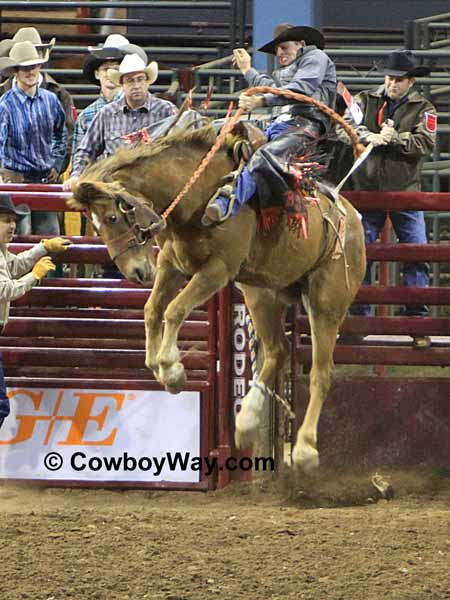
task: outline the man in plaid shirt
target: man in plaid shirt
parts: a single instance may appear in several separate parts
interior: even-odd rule
[[[80,114],[76,122],[73,136],[72,155],[74,155],[82,140],[90,124],[98,112],[107,104],[118,98],[121,91],[120,86],[110,80],[107,75],[108,69],[113,68],[118,69],[121,61],[126,54],[137,53],[146,64],[147,58],[145,51],[138,46],[129,43],[128,39],[119,34],[111,34],[106,39],[101,47],[89,48],[90,53],[86,58],[83,68],[84,78],[91,83],[100,86],[100,96],[92,103],[85,108]]]
[[[94,118],[74,156],[71,177],[63,186],[65,190],[71,191],[73,185],[88,165],[101,156],[110,156],[119,148],[127,143],[127,135],[150,126],[157,122],[176,115],[178,111],[175,105],[168,101],[157,98],[148,91],[148,87],[157,80],[158,66],[154,61],[147,67],[138,54],[130,54],[125,56],[120,65],[119,70],[109,69],[106,75],[114,82],[121,85],[123,90],[123,97],[106,105]]]

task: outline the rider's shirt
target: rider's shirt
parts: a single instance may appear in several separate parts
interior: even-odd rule
[[[252,67],[244,75],[250,87],[261,86],[268,86],[287,90],[306,95],[322,102],[328,106],[334,107],[336,94],[336,70],[334,64],[326,53],[314,46],[306,46],[300,50],[298,55],[294,62],[287,66],[274,71],[271,77],[266,74],[262,74]],[[308,104],[302,103],[292,104],[290,100],[274,94],[264,94],[266,106],[273,107],[272,118],[283,121],[291,119],[297,116],[301,116],[325,123],[329,120],[322,112]]]

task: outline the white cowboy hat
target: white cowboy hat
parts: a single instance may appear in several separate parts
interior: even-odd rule
[[[30,41],[23,41],[15,44],[11,49],[8,57],[4,57],[0,58],[0,73],[11,74],[16,67],[23,67],[43,64],[47,60],[44,58],[40,58],[36,49]]]
[[[95,47],[89,46],[88,51],[95,55],[99,53],[105,54],[109,50],[116,49],[124,54],[137,54],[141,57],[145,64],[147,64],[147,56],[144,50],[135,44],[131,44],[127,38],[120,34],[110,34],[105,40],[102,46]]]
[[[18,30],[12,39],[5,39],[0,42],[0,56],[2,57],[7,56],[14,45],[21,42],[28,41],[38,50],[42,51],[46,60],[45,62],[49,60],[49,55],[57,39],[54,36],[49,43],[43,43],[40,35],[37,29],[33,27],[23,27]]]
[[[152,84],[156,81],[158,74],[158,64],[154,61],[147,66],[146,64],[138,54],[127,54],[123,59],[118,69],[108,69],[107,74],[110,80],[117,85],[121,85],[121,80],[124,75],[140,72],[145,73],[148,79],[148,85]]]

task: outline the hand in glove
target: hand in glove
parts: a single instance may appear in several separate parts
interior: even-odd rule
[[[34,266],[31,272],[36,279],[40,280],[44,278],[49,271],[56,269],[56,267],[50,257],[46,256],[38,261]]]
[[[233,50],[233,54],[232,63],[233,65],[238,67],[240,71],[244,74],[251,68],[251,57],[246,50],[242,48],[237,49]]]
[[[387,142],[381,134],[373,133],[368,134],[365,139],[369,144],[372,143],[374,147],[387,145]]]
[[[56,237],[49,239],[43,239],[42,242],[48,252],[57,254],[62,253],[67,250],[67,249],[71,244],[70,240],[60,237]]]
[[[265,101],[263,96],[249,96],[242,94],[239,99],[239,108],[246,112],[252,112],[256,108],[264,106]]]
[[[398,143],[399,139],[399,135],[395,128],[391,126],[385,125],[383,125],[380,134],[386,142],[388,144],[394,144]]]

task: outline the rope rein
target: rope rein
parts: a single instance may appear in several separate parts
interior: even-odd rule
[[[251,96],[257,94],[269,93],[288,98],[296,101],[313,105],[330,117],[335,122],[339,124],[345,131],[351,140],[355,154],[358,156],[365,150],[364,146],[359,142],[358,136],[352,126],[345,122],[345,120],[332,109],[323,103],[307,96],[287,90],[282,90],[265,86],[258,86],[246,90],[242,95]],[[212,159],[225,142],[227,136],[232,130],[244,112],[239,107],[235,114],[226,121],[214,144],[202,160],[194,173],[175,198],[161,215],[166,220],[179,203],[186,195],[201,176]]]

